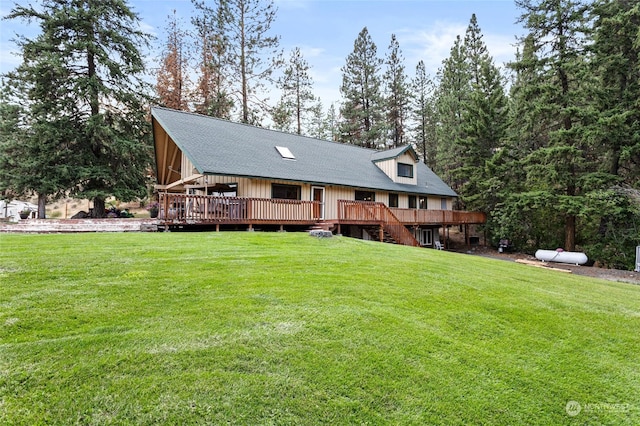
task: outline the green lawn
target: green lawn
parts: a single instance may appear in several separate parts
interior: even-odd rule
[[[181,233],[49,235],[0,235],[0,424],[416,424],[585,424],[640,425],[640,286],[598,280],[472,256],[341,238],[317,239],[302,233]]]

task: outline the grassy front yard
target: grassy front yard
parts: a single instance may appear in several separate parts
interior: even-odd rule
[[[0,235],[0,423],[5,424],[417,424],[640,424],[640,287],[597,280],[471,256],[342,238],[316,239],[303,234],[263,233],[159,233],[147,234]]]

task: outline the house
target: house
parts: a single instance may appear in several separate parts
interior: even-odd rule
[[[411,245],[433,246],[439,239],[439,230],[449,225],[463,225],[485,223],[484,213],[451,210],[457,194],[423,163],[411,146],[379,151],[260,128],[201,115],[157,107],[151,110],[155,153],[157,186],[160,208],[158,219],[162,228],[209,226],[221,229],[289,228],[308,229],[313,226],[331,229],[348,236],[389,241]]]

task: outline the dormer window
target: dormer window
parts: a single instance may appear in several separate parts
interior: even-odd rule
[[[414,175],[413,166],[412,164],[402,163],[398,162],[397,165],[397,173],[398,177],[414,178],[413,177]]]

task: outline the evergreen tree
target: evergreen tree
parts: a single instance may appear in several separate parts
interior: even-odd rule
[[[470,75],[466,58],[466,52],[461,37],[458,35],[450,52],[450,56],[443,61],[443,67],[438,71],[437,78],[438,83],[436,95],[436,112],[438,124],[437,130],[436,165],[435,171],[455,190],[459,190],[463,182],[458,181],[456,171],[463,166],[462,160],[465,148],[464,143],[466,136],[464,129],[465,107],[470,91]]]
[[[259,124],[261,112],[267,109],[267,101],[264,97],[265,84],[272,81],[273,71],[281,65],[281,54],[278,50],[279,42],[279,37],[267,35],[276,17],[276,9],[272,0],[218,0],[226,10],[226,25],[229,44],[229,67],[230,75],[237,76],[238,85],[234,87],[233,94],[236,98],[240,108],[240,121],[249,124]]]
[[[527,177],[528,192],[521,194],[520,199],[523,205],[535,205],[546,222],[562,220],[564,231],[564,249],[575,250],[577,219],[585,205],[584,192],[588,188],[582,185],[592,166],[589,161],[586,144],[582,135],[580,108],[584,106],[584,88],[589,78],[585,70],[584,45],[585,39],[585,6],[570,0],[551,0],[540,3],[529,0],[517,0],[516,4],[525,11],[520,20],[529,31],[529,40],[538,56],[531,56],[527,65],[539,71],[542,81],[536,88],[538,95],[534,108],[539,109],[552,126],[548,131],[549,143],[528,155],[525,161]],[[525,66],[517,63],[516,67]]]
[[[168,18],[168,31],[167,38],[164,50],[162,54],[161,65],[157,75],[156,90],[159,102],[163,105],[167,107],[179,110],[187,110],[186,82],[188,59],[185,50],[185,33],[180,28],[175,9],[172,14]]]
[[[424,63],[421,59],[416,68],[416,72],[412,84],[414,94],[413,99],[413,108],[412,113],[413,121],[416,123],[414,128],[415,142],[418,152],[422,154],[424,163],[433,169],[435,168],[436,152],[436,130],[435,101],[434,96],[435,86],[427,74]]]
[[[145,120],[146,108],[145,99],[139,94],[148,92],[141,78],[145,66],[137,47],[147,44],[148,36],[138,30],[138,18],[122,0],[44,0],[39,8],[16,6],[6,18],[35,21],[40,25],[41,33],[33,39],[20,39],[24,63],[9,77],[14,87],[21,88],[27,99],[34,140],[47,141],[41,145],[52,165],[63,164],[73,168],[73,195],[94,200],[94,215],[104,216],[105,197],[112,195],[124,202],[146,194],[146,175],[151,163],[151,149],[148,136],[148,124]],[[60,151],[70,151],[71,159],[60,159]]]
[[[488,214],[487,226],[492,233],[496,243],[501,238],[508,238],[521,249],[526,249],[531,241],[533,247],[539,247],[544,241],[543,234],[535,231],[540,227],[546,227],[547,235],[562,235],[562,226],[557,227],[557,221],[547,221],[545,215],[536,215],[536,210],[531,208],[535,203],[535,199],[528,205],[520,200],[520,194],[527,194],[526,156],[549,143],[547,130],[551,125],[548,118],[537,108],[531,108],[536,104],[540,85],[544,80],[543,72],[532,64],[539,63],[532,37],[528,36],[521,41],[522,50],[517,53],[515,62],[509,65],[515,73],[510,91],[505,146],[487,163],[487,171],[489,175],[485,187],[488,202],[486,207]]]
[[[501,149],[505,139],[507,122],[507,99],[504,93],[502,77],[499,70],[494,64],[483,40],[481,32],[474,13],[466,32],[464,45],[470,80],[470,91],[463,103],[463,126],[464,138],[461,142],[463,146],[460,169],[455,172],[456,180],[461,183],[460,190],[461,198],[465,208],[473,210],[485,210],[486,202],[483,187],[489,178],[486,174],[485,164],[497,149]]]
[[[383,137],[384,121],[382,116],[383,106],[383,101],[380,91],[380,81],[379,72],[382,62],[377,56],[377,49],[365,26],[359,34],[354,43],[353,52],[348,55],[345,65],[342,69],[343,76],[340,90],[344,100],[341,110],[343,120],[341,124],[341,141],[370,148],[377,148],[382,146],[384,142]]]
[[[325,118],[322,102],[318,99],[316,103],[311,107],[307,128],[307,130],[304,134],[318,139],[329,140],[331,137]]]
[[[638,100],[640,96],[640,2],[601,0],[595,3],[592,13],[593,19],[593,43],[590,49],[592,53],[592,71],[597,77],[598,81],[593,87],[593,96],[599,116],[597,122],[591,128],[593,132],[592,137],[606,155],[602,170],[624,179],[626,184],[636,186],[640,173],[640,111]]]
[[[38,218],[45,218],[46,205],[47,201],[58,198],[73,184],[74,169],[72,152],[69,148],[73,141],[69,137],[73,132],[74,123],[66,117],[56,117],[47,109],[56,107],[56,97],[47,97],[45,87],[54,81],[51,75],[39,74],[39,80],[31,84],[23,83],[17,80],[18,76],[26,78],[24,66],[11,74],[11,85],[2,84],[0,100],[0,199],[26,198],[36,195],[38,199]],[[42,103],[31,110],[21,104],[17,99],[27,99],[37,93],[43,95]],[[38,68],[43,71],[43,67]]]
[[[592,84],[589,99],[593,102],[589,112],[596,115],[589,122],[586,135],[591,146],[591,160],[599,165],[598,170],[605,176],[609,175],[616,184],[587,195],[589,214],[584,215],[582,237],[590,256],[606,266],[633,269],[633,254],[640,236],[640,198],[635,190],[640,182],[640,110],[638,102],[640,96],[640,3],[628,1],[608,1],[600,0],[593,4],[590,17],[593,24],[591,29],[592,43],[589,47],[591,72],[596,78],[596,84]]]
[[[195,89],[192,95],[195,111],[199,113],[225,119],[230,119],[234,104],[231,95],[231,83],[228,77],[231,73],[229,67],[229,39],[226,33],[227,11],[224,0],[220,0],[213,6],[208,6],[202,1],[192,0],[198,14],[191,19],[196,31],[194,47],[198,55],[197,67],[198,71],[198,78]]]
[[[326,122],[327,136],[326,134],[327,139],[335,142],[339,141],[341,136],[340,129],[340,118],[338,112],[336,112],[336,108],[334,103],[332,103],[327,110],[325,122]]]
[[[405,124],[408,115],[411,98],[404,66],[404,59],[398,42],[395,34],[392,34],[389,48],[389,52],[386,57],[385,63],[387,67],[384,78],[386,89],[386,107],[387,127],[390,131],[390,143],[391,147],[398,147],[405,144]]]
[[[273,128],[280,131],[287,132],[292,132],[293,121],[292,120],[292,109],[290,104],[282,97],[273,109],[272,107],[271,113],[271,117],[273,122]]]
[[[278,85],[282,92],[281,100],[277,110],[278,112],[292,115],[292,120],[297,134],[302,134],[303,122],[308,114],[312,111],[313,107],[312,103],[315,99],[313,92],[313,81],[309,73],[310,68],[307,62],[302,55],[300,49],[296,47],[291,53],[289,61],[284,70],[283,75],[278,81]]]

